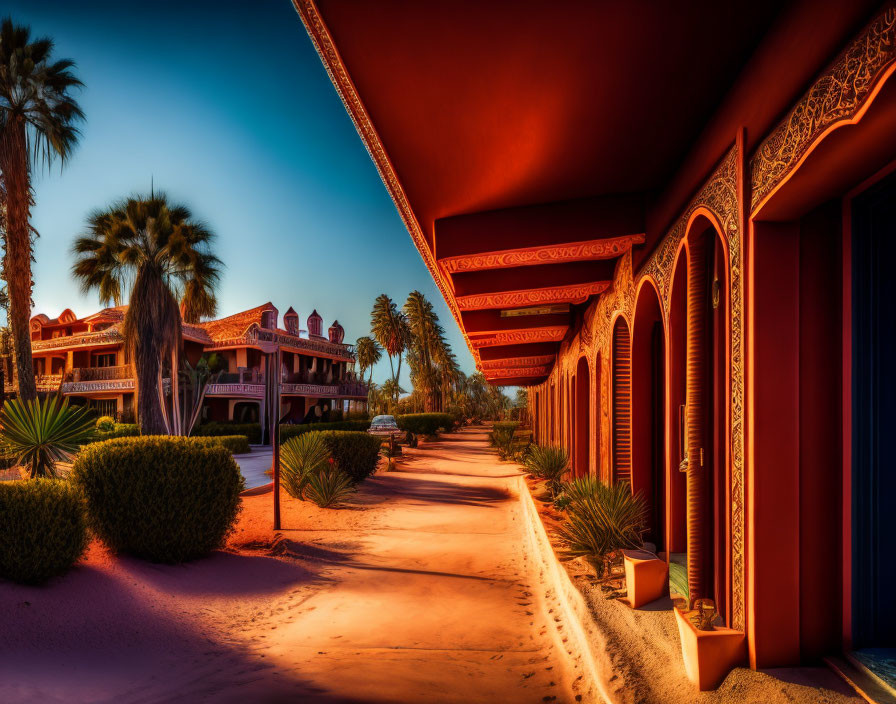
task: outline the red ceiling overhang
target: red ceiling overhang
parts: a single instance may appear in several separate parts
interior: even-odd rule
[[[797,29],[827,50],[866,12],[867,0],[857,0],[855,11],[834,0],[744,0],[638,4],[574,1],[550,4],[521,0],[512,6],[468,0],[433,0],[411,4],[400,0],[293,0],[300,16],[376,165],[416,245],[468,341],[478,367],[501,359],[502,369],[547,368],[524,360],[554,355],[577,315],[555,316],[554,305],[578,306],[607,290],[618,257],[646,242],[652,247],[664,225],[744,126],[751,138],[762,134],[753,128],[775,121],[817,68],[818,56],[782,35],[781,26]],[[536,384],[543,376],[493,378]],[[767,35],[775,48],[773,63],[763,45]],[[698,163],[682,162],[689,153]],[[686,176],[673,184],[675,172]]]

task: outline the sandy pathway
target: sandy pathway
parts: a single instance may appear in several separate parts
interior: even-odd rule
[[[485,433],[467,430],[408,453],[398,472],[373,476],[345,509],[325,510],[284,497],[282,533],[273,537],[269,528],[270,494],[248,498],[230,551],[185,566],[170,567],[110,556],[96,544],[82,566],[40,590],[0,583],[0,701],[7,702],[512,702],[573,701],[573,673],[562,656],[534,564],[528,559],[521,508],[516,495],[517,472],[485,450]]]

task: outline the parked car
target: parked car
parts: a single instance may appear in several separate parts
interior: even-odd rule
[[[373,435],[382,436],[395,436],[400,435],[402,431],[399,428],[393,415],[378,415],[373,418],[371,425],[367,432]]]

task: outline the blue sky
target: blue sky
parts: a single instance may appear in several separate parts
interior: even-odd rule
[[[474,372],[473,362],[456,325],[413,244],[289,0],[113,2],[34,0],[5,0],[2,13],[56,40],[56,57],[73,59],[85,87],[78,98],[87,117],[79,147],[65,168],[35,173],[32,223],[41,234],[36,249],[34,311],[54,316],[68,306],[81,316],[99,308],[96,295],[83,296],[70,276],[70,246],[90,211],[123,196],[154,187],[187,204],[218,233],[218,253],[226,265],[219,295],[222,316],[271,300],[283,313],[292,304],[304,320],[315,307],[328,325],[337,317],[351,340],[369,333],[369,313],[375,296],[384,292],[400,303],[415,288],[432,300],[465,373]],[[374,374],[382,382],[389,374],[385,358]]]

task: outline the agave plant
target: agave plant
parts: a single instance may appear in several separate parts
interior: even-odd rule
[[[590,476],[585,476],[563,483],[560,492],[555,498],[554,503],[555,507],[561,510],[568,510],[570,507],[583,500],[593,496],[604,487],[603,483],[596,477]]]
[[[515,428],[511,427],[495,427],[489,435],[490,443],[497,449],[499,456],[502,460],[507,460],[514,459],[516,454],[516,449]]]
[[[63,400],[58,396],[25,401],[14,399],[6,401],[0,411],[0,439],[6,452],[16,458],[17,463],[30,468],[30,478],[56,477],[56,463],[70,459],[80,446],[89,442],[95,431],[95,421],[92,412],[85,407],[69,406],[68,400]]]
[[[593,565],[599,577],[604,575],[612,559],[623,549],[639,549],[643,543],[642,538],[645,528],[646,504],[641,496],[633,494],[628,482],[619,482],[609,486],[598,483],[593,494],[570,504],[566,523],[559,529],[559,536],[566,545],[566,556],[571,557],[583,557]]]
[[[558,494],[562,485],[562,478],[569,468],[569,457],[567,451],[561,447],[532,445],[525,459],[525,465],[530,474],[547,481],[549,491],[552,497]]]
[[[292,438],[282,445],[280,453],[280,476],[281,484],[288,494],[294,498],[303,499],[311,477],[317,475],[326,468],[330,459],[330,453],[321,433],[317,431],[311,431]]]
[[[311,473],[308,477],[305,492],[306,496],[319,507],[326,508],[333,506],[343,500],[355,490],[354,484],[349,476],[340,470],[335,463],[328,462],[326,466],[319,471]]]

